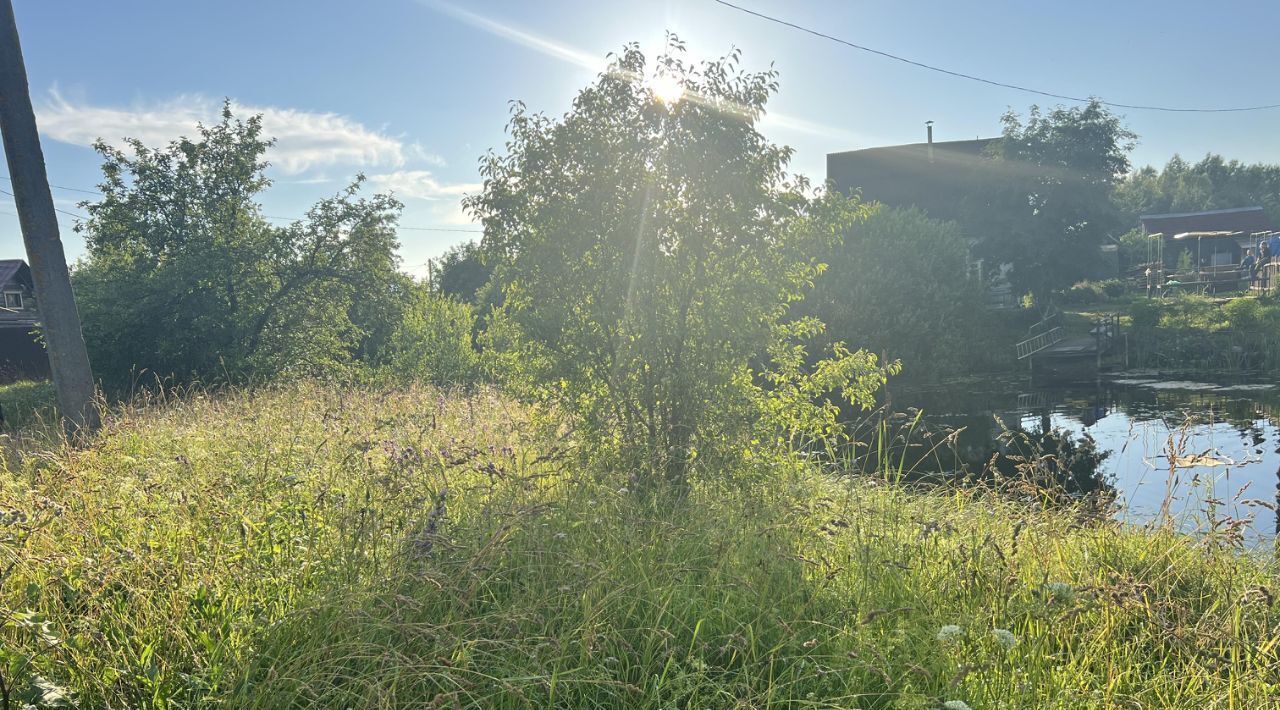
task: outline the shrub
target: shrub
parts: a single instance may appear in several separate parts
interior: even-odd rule
[[[1105,293],[1099,285],[1094,282],[1082,281],[1074,285],[1063,294],[1063,301],[1068,304],[1088,305],[1097,303],[1104,300]]]
[[[89,217],[82,227],[88,253],[73,273],[87,344],[97,375],[109,384],[121,385],[136,371],[208,382],[283,375],[328,375],[375,354],[387,334],[381,326],[397,321],[398,298],[408,279],[397,269],[395,226],[401,204],[387,196],[359,197],[361,177],[345,190],[312,206],[305,218],[288,225],[273,225],[262,215],[258,196],[268,185],[265,156],[272,142],[262,136],[261,116],[237,121],[227,105],[219,122],[161,148],[150,148],[133,139],[124,150],[99,142],[96,147],[104,159],[101,201],[85,205]]]
[[[1125,294],[1125,283],[1117,279],[1110,279],[1101,281],[1082,281],[1075,284],[1063,294],[1064,303],[1085,305],[1098,303],[1119,298]]]
[[[476,379],[478,358],[472,343],[472,335],[475,319],[471,306],[449,298],[432,294],[424,287],[418,287],[413,292],[405,308],[402,320],[392,335],[387,360],[383,369],[397,379],[406,380],[418,379],[442,385],[471,383]]]
[[[946,372],[966,368],[974,352],[988,349],[988,343],[975,342],[976,322],[983,314],[981,286],[968,273],[968,245],[957,223],[930,218],[918,209],[897,209],[876,205],[866,219],[852,226],[841,242],[824,257],[829,266],[817,280],[813,291],[795,310],[815,316],[827,325],[828,339],[889,356],[923,372]]]
[[[1159,325],[1161,316],[1161,309],[1158,301],[1148,300],[1135,301],[1130,308],[1131,320],[1133,327],[1139,329],[1147,329],[1154,328]]]
[[[670,54],[658,58],[656,70],[633,45],[617,56],[604,74],[575,98],[571,110],[558,120],[513,109],[506,155],[491,154],[483,161],[484,191],[463,204],[485,224],[485,251],[496,267],[492,279],[502,290],[502,306],[490,320],[490,340],[508,351],[508,381],[526,395],[571,415],[592,452],[650,484],[664,480],[682,488],[696,459],[704,470],[732,468],[708,463],[738,456],[760,414],[757,389],[772,346],[795,332],[779,328],[788,308],[822,270],[813,255],[866,213],[862,206],[837,194],[811,195],[808,183],[786,172],[791,150],[771,144],[754,126],[776,86],[774,71],[750,75],[739,70],[737,54],[695,67],[683,60],[683,45],[673,38]],[[636,78],[656,73],[698,99],[673,102],[659,98]],[[883,378],[875,357],[843,352],[837,357],[858,362],[858,375]]]

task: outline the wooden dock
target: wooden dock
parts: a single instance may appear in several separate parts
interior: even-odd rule
[[[1115,314],[1108,314],[1094,321],[1087,335],[1068,336],[1062,326],[1057,324],[1057,315],[1041,321],[1030,329],[1028,337],[1016,345],[1018,360],[1028,360],[1033,374],[1078,378],[1085,374],[1095,373],[1100,369],[1103,357],[1113,350],[1119,337],[1119,317]]]

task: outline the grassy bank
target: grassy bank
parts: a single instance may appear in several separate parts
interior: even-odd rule
[[[1260,707],[1280,702],[1275,566],[1204,540],[1081,521],[1069,513],[1039,511],[972,492],[913,492],[889,485],[831,479],[802,467],[737,472],[699,485],[685,502],[654,507],[636,499],[624,473],[579,468],[569,444],[493,393],[447,396],[431,389],[373,392],[305,386],[148,402],[116,415],[96,447],[73,454],[31,441],[12,453],[0,492],[3,537],[3,690],[13,701],[56,703],[68,697],[83,707],[230,705],[236,707],[938,707],[955,700],[973,707]]]
[[[1122,327],[1130,336],[1130,366],[1183,372],[1192,371],[1212,373],[1273,372],[1280,370],[1280,302],[1273,296],[1240,295],[1232,296],[1208,296],[1197,294],[1177,294],[1157,299],[1132,294],[1113,298],[1100,297],[1086,303],[1076,302],[1064,307],[1064,322],[1074,333],[1086,333],[1093,321],[1106,313],[1120,314]]]

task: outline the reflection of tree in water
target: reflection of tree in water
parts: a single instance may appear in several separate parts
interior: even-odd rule
[[[1003,490],[1037,497],[1044,501],[1058,504],[1085,501],[1108,507],[1116,498],[1116,492],[1111,480],[1102,470],[1102,464],[1111,454],[1100,450],[1095,440],[1087,433],[1077,437],[1072,432],[1042,427],[1033,432],[1004,428],[998,439],[1000,446],[985,468],[978,474],[980,480],[994,484]]]
[[[1087,497],[1108,501],[1117,486],[1101,468],[1107,451],[1121,451],[1126,439],[1133,443],[1200,424],[1232,429],[1254,456],[1264,456],[1276,429],[1280,429],[1280,389],[1270,389],[1265,385],[1198,385],[1175,388],[1119,383],[1027,390],[1024,379],[965,380],[913,390],[905,387],[894,394],[897,402],[921,407],[925,413],[917,418],[917,409],[880,419],[887,433],[859,437],[864,444],[860,470],[878,470],[910,480],[991,485],[999,480],[1007,490],[1025,474],[1066,501]],[[1280,510],[1280,472],[1277,472],[1276,505]],[[1115,414],[1122,414],[1118,422],[1107,421]],[[1101,444],[1086,435],[1095,431]]]
[[[999,416],[967,422],[962,427],[936,423],[914,411],[885,416],[872,436],[861,436],[863,454],[857,468],[912,482],[992,487],[1004,493],[1042,503],[1058,505],[1086,501],[1106,506],[1116,499],[1115,490],[1101,466],[1109,455],[1088,435],[1079,436],[1050,426],[1046,415],[1038,428],[1026,430],[1019,425],[1010,428]]]
[[[1169,390],[1154,390],[1146,388],[1128,388],[1116,391],[1118,406],[1135,421],[1159,419],[1173,428],[1189,423],[1205,424],[1224,423],[1237,430],[1243,438],[1252,441],[1255,447],[1265,442],[1267,436],[1262,424],[1268,423],[1275,428],[1280,428],[1280,393],[1273,389],[1249,389],[1233,390],[1229,388],[1203,391]]]

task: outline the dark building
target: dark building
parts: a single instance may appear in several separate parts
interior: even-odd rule
[[[49,365],[46,350],[33,333],[39,325],[39,314],[33,288],[31,270],[25,261],[18,259],[0,260],[0,293],[3,300],[0,304],[0,384],[29,379],[43,379],[49,377]]]
[[[1275,232],[1274,225],[1262,207],[1248,207],[1190,212],[1144,215],[1140,217],[1142,229],[1148,235],[1162,235],[1156,257],[1172,267],[1185,251],[1201,266],[1224,266],[1240,263],[1244,249],[1255,246],[1261,236]]]
[[[827,177],[839,191],[849,195],[860,189],[864,200],[881,202],[894,207],[918,207],[934,218],[955,219],[962,217],[963,203],[982,171],[994,169],[992,163],[983,156],[994,138],[956,141],[933,142],[881,147],[827,154]]]
[[[1148,234],[1160,233],[1171,236],[1176,234],[1195,232],[1215,232],[1219,231],[1252,233],[1274,231],[1275,227],[1261,206],[1225,209],[1178,213],[1143,215],[1140,219],[1143,230]]]

